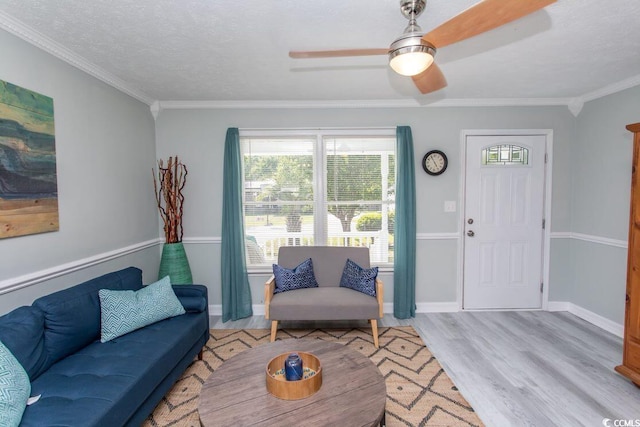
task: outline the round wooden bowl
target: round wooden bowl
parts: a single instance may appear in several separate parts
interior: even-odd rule
[[[322,369],[319,359],[311,353],[296,351],[292,351],[275,356],[267,365],[266,370],[266,386],[268,391],[276,397],[285,400],[299,400],[310,396],[319,390],[322,384]],[[293,352],[297,353],[302,358],[305,378],[297,381],[287,381],[284,375],[284,363],[287,357]],[[308,377],[308,369],[316,373]]]

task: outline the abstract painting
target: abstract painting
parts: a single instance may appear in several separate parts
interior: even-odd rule
[[[5,238],[59,230],[58,201],[54,123],[53,99],[4,81],[0,80],[0,238]]]

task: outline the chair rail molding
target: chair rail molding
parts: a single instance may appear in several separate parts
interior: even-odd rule
[[[125,247],[102,253],[31,273],[16,277],[0,281],[0,295],[30,286],[87,268],[115,259],[159,245],[163,243],[165,239],[157,238],[135,244]]]
[[[567,232],[552,232],[550,236],[553,239],[572,239],[605,245],[609,246],[622,248],[627,249],[629,243],[625,240],[616,239],[605,237],[581,233]]]

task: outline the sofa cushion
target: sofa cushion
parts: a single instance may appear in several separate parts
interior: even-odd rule
[[[129,420],[148,397],[202,336],[207,326],[207,313],[190,313],[158,322],[105,343],[98,340],[55,364],[32,384],[32,395],[42,395],[39,401],[27,407],[20,427],[40,427],[44,425],[108,427],[127,425]]]
[[[346,288],[334,287],[318,287],[285,292],[273,295],[270,305],[270,318],[280,320],[332,320],[355,319],[379,319],[379,307],[376,299],[357,291]]]
[[[20,424],[31,390],[29,378],[25,370],[5,345],[0,340],[0,425],[8,427],[16,427]]]
[[[120,271],[110,273],[64,290],[39,298],[33,303],[33,307],[40,309],[44,314],[45,323],[44,342],[47,358],[44,370],[59,360],[79,350],[100,337],[100,308],[98,294],[99,289],[136,290],[142,288],[142,271],[136,268],[131,267]]]
[[[143,327],[174,316],[185,314],[185,310],[172,289],[169,275],[162,279],[137,291],[128,290],[122,291],[103,289],[99,290],[99,295],[101,310],[101,342],[106,342]]]
[[[313,264],[311,258],[305,260],[294,268],[290,269],[273,264],[273,272],[275,279],[275,288],[274,293],[279,293],[299,289],[319,287],[315,278]]]
[[[378,267],[368,268],[366,269],[361,267],[351,260],[349,258],[345,265],[340,283],[340,287],[344,287],[358,291],[370,296],[375,297],[376,295],[376,290],[375,283],[378,273]]]
[[[44,316],[41,311],[32,307],[23,306],[16,309],[8,313],[0,318],[0,339],[7,347],[24,368],[32,381],[44,371],[47,358],[47,354],[44,348]]]
[[[369,253],[369,249],[365,247],[341,247],[319,246],[284,246],[279,248],[278,259],[278,264],[285,268],[292,268],[299,264],[306,259],[311,258],[313,262],[316,281],[320,287],[329,286],[338,287],[341,279],[342,269],[347,259],[352,260],[364,268],[369,268],[370,264]]]

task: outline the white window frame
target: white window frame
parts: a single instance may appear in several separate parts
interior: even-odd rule
[[[269,129],[251,128],[239,129],[240,139],[247,138],[301,138],[310,139],[315,138],[314,147],[314,180],[313,184],[314,198],[314,237],[316,246],[326,245],[327,227],[327,214],[317,214],[324,211],[323,202],[326,198],[324,184],[326,180],[326,150],[323,143],[323,139],[329,137],[387,137],[396,138],[396,127],[375,127],[373,128],[307,128],[285,129]],[[269,266],[247,264],[248,273],[267,273],[272,270]],[[391,271],[393,267],[393,262],[373,263],[385,271]],[[243,205],[245,195],[243,192]]]

